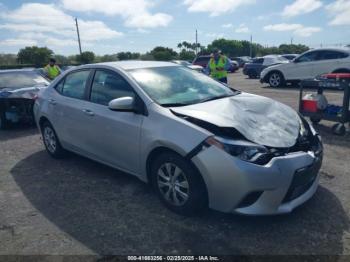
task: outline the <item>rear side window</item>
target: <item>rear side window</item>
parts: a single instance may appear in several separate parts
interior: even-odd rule
[[[128,96],[131,97],[135,97],[135,93],[134,93],[133,89],[125,79],[115,72],[102,70],[96,70],[96,71],[91,91],[91,95],[90,100],[92,102],[107,106],[110,101],[114,99]]]
[[[87,83],[90,72],[90,70],[83,70],[85,71],[80,71],[71,73],[68,75],[66,77],[63,84],[59,83],[57,87],[56,88],[62,95],[73,98],[80,99],[84,99],[86,83]],[[58,89],[61,88],[61,90]]]
[[[348,54],[347,54],[343,52],[334,51],[328,50],[330,51],[322,51],[320,55],[320,60],[324,60],[339,59],[348,57]]]

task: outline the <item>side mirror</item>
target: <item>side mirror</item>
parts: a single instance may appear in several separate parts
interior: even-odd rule
[[[109,102],[108,106],[110,110],[115,111],[133,112],[135,110],[134,105],[134,98],[132,97],[120,97],[122,98],[113,99],[113,100]]]

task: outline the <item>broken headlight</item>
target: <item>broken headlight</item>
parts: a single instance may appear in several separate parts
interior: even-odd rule
[[[266,147],[242,140],[232,140],[219,137],[211,137],[206,140],[206,143],[210,145],[215,146],[225,151],[229,154],[242,160],[261,165],[267,164],[271,158],[271,155],[269,151]]]

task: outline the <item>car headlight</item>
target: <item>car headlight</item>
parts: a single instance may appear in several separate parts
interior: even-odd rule
[[[271,155],[269,151],[266,147],[242,140],[231,140],[219,137],[211,137],[206,140],[207,145],[215,146],[220,149],[223,150],[229,154],[242,160],[245,161],[261,165],[268,163],[271,158]]]

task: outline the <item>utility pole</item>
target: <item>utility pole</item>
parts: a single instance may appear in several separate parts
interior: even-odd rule
[[[78,40],[79,48],[80,56],[82,53],[81,45],[80,36],[78,22],[77,18],[75,18],[76,27]]]
[[[291,45],[293,45],[293,37],[291,37]]]
[[[252,57],[252,34],[250,37],[250,57]]]
[[[198,53],[198,33],[196,28],[195,37],[196,43],[195,50],[196,56]]]

